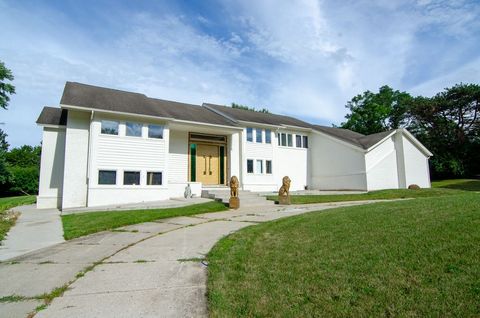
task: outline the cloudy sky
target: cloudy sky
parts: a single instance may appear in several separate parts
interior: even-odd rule
[[[13,96],[8,111],[0,110],[0,128],[7,131],[10,145],[39,144],[42,130],[34,125],[42,106],[58,106],[65,81],[73,81],[143,93],[152,97],[198,104],[205,102],[228,104],[234,102],[267,109],[273,112],[295,116],[311,122],[328,125],[340,123],[345,115],[345,105],[353,96],[366,90],[375,90],[386,84],[413,94],[429,96],[459,82],[480,83],[480,1],[393,0],[295,1],[267,0],[197,1],[75,1],[0,1],[0,59],[14,72],[17,94]]]

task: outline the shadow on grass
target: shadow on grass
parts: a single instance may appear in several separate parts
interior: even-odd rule
[[[443,188],[459,190],[468,191],[480,191],[480,180],[459,180],[455,182],[454,183],[452,179],[452,182],[445,182],[445,184],[440,184],[436,187],[441,188]]]

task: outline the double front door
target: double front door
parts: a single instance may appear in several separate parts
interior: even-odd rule
[[[219,149],[219,145],[214,145],[198,144],[196,154],[196,181],[201,182],[208,185],[219,184],[220,180],[220,168]]]

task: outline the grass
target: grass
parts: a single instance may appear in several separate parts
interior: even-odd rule
[[[314,212],[246,228],[219,241],[208,255],[208,299],[211,317],[408,317],[467,317],[478,316],[480,309],[480,195],[476,193],[461,192],[453,195],[334,209],[321,212]]]
[[[10,228],[15,224],[15,219],[6,219],[7,211],[12,208],[17,206],[35,203],[37,197],[33,196],[18,196],[16,197],[10,197],[0,198],[0,242],[3,241]]]
[[[62,216],[62,220],[65,240],[69,240],[78,237],[102,231],[115,229],[119,227],[173,217],[182,216],[186,216],[203,213],[223,211],[227,209],[223,203],[217,202],[210,202],[182,207],[162,209],[141,210],[119,211],[91,212],[87,213],[81,213]]]
[[[317,195],[291,195],[291,204],[297,204],[323,203],[334,202],[356,201],[371,200],[394,199],[436,197],[446,195],[452,195],[460,193],[460,191],[480,191],[480,180],[470,179],[452,179],[432,182],[432,188],[428,188],[415,190],[403,189],[395,189],[372,191],[367,193],[355,194],[347,194]],[[278,201],[278,196],[267,196],[268,200]]]

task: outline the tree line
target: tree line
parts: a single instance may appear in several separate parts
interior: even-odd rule
[[[381,86],[378,92],[367,91],[354,97],[347,103],[346,107],[349,111],[340,127],[348,129],[364,134],[370,134],[400,128],[406,128],[433,153],[430,163],[431,176],[435,179],[466,177],[477,177],[480,173],[480,86],[476,84],[465,84],[461,83],[445,89],[432,97],[414,96],[404,91],[395,90],[388,86]]]

